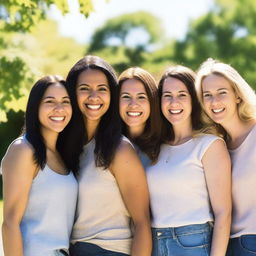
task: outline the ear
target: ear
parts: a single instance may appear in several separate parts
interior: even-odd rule
[[[241,103],[242,100],[241,99],[238,95],[236,98],[236,102],[237,104]]]

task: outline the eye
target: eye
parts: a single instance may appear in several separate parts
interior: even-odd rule
[[[70,104],[71,103],[70,100],[64,100],[63,103],[66,104]]]
[[[147,99],[147,97],[145,95],[141,95],[137,98],[140,99]]]
[[[165,98],[172,97],[170,94],[166,94],[166,93],[161,96]]]
[[[89,87],[85,86],[81,86],[77,89],[80,91],[88,91],[89,89]]]
[[[178,97],[186,97],[188,95],[184,93],[182,93],[178,95],[180,96]]]
[[[120,96],[122,97],[120,98],[125,99],[129,99],[130,98],[129,95],[125,94]]]
[[[205,98],[210,97],[212,95],[209,93],[204,93],[203,96]]]
[[[227,94],[227,92],[225,91],[221,91],[220,94],[223,95]]]
[[[101,87],[100,86],[99,91],[105,91],[103,92],[108,91],[108,88],[106,87]]]
[[[55,102],[51,99],[49,99],[43,102],[49,104],[54,103]]]

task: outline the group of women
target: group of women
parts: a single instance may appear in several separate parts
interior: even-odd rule
[[[196,74],[189,68],[182,66],[170,66],[162,76],[158,85],[152,75],[142,68],[136,67],[127,69],[117,78],[113,69],[106,61],[96,56],[86,56],[77,62],[71,69],[65,81],[58,76],[48,76],[41,79],[34,85],[30,93],[25,118],[24,132],[9,147],[2,161],[4,205],[3,243],[6,256],[49,256],[60,255],[83,256],[207,256],[245,256],[256,255],[256,198],[255,194],[256,176],[254,169],[256,165],[256,94],[234,68],[227,64],[210,59],[203,63]]]

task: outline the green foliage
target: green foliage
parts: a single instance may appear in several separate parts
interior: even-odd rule
[[[163,39],[163,31],[161,23],[159,19],[151,14],[143,11],[139,11],[134,13],[126,14],[113,18],[107,21],[103,26],[96,30],[92,37],[91,41],[90,46],[87,51],[88,53],[99,54],[111,59],[114,67],[120,72],[124,69],[130,66],[141,65],[147,61],[147,56],[148,48],[153,45],[159,42]],[[144,42],[138,42],[137,45],[132,46],[128,45],[127,40],[130,34],[137,29],[143,32],[147,35],[147,37]],[[111,39],[114,39],[118,44],[114,46],[111,45]]]

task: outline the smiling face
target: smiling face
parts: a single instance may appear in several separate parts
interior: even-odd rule
[[[142,82],[136,79],[128,79],[123,82],[121,86],[119,106],[120,115],[122,119],[128,127],[129,133],[132,135],[138,135],[142,133],[144,129],[146,122],[149,117],[150,113],[150,106],[148,97],[144,86]]]
[[[41,130],[43,134],[50,131],[58,133],[62,131],[67,125],[71,118],[72,112],[72,108],[70,103],[70,99],[66,90],[64,86],[60,83],[56,83],[49,86],[46,90],[43,96],[40,104],[38,112],[39,117],[39,121],[41,125]]]
[[[187,88],[183,82],[175,78],[171,77],[167,77],[164,82],[163,85],[161,100],[161,108],[162,112],[165,117],[173,126],[173,127],[177,126],[181,127],[187,127],[191,126],[191,118],[192,106],[191,97]]]
[[[238,117],[237,105],[240,101],[240,98],[236,96],[236,93],[227,79],[219,75],[211,74],[203,79],[202,84],[202,93],[204,109],[208,115],[213,121],[222,125],[227,123],[231,121],[234,117]]]
[[[84,71],[79,75],[76,88],[77,100],[79,108],[87,122],[95,123],[97,125],[102,117],[107,111],[109,107],[110,103],[110,90],[108,81],[106,75],[102,71],[95,69],[89,69]]]

